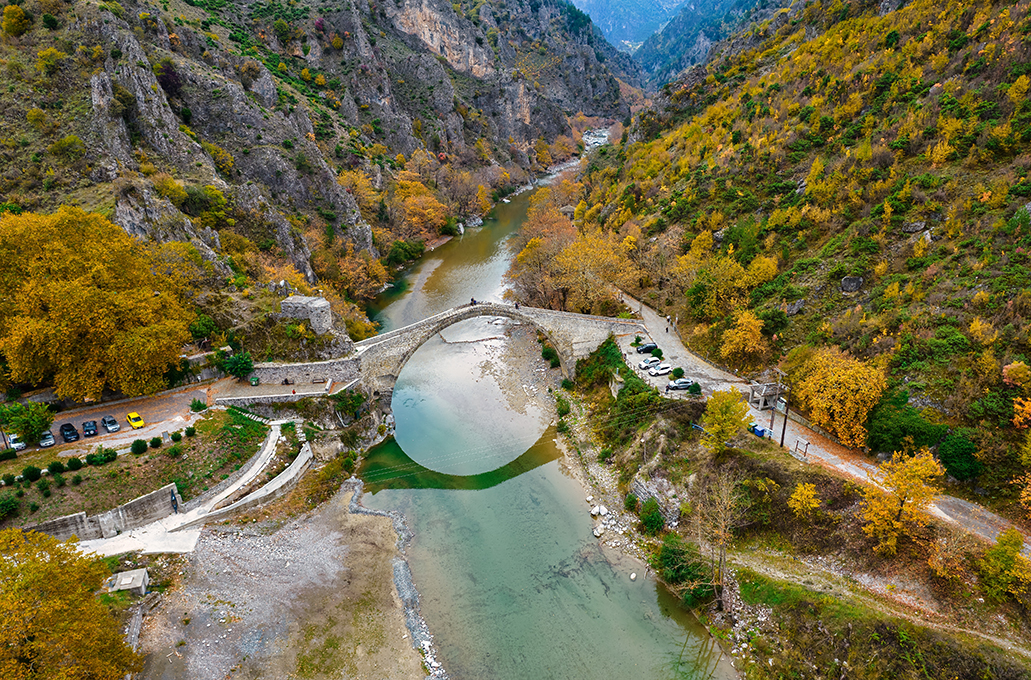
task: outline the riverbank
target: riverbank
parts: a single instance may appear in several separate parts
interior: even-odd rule
[[[345,676],[412,680],[425,677],[422,656],[412,647],[401,602],[393,583],[394,561],[398,556],[396,533],[390,518],[348,512],[352,492],[343,490],[318,509],[286,520],[274,518],[245,525],[228,523],[206,528],[194,552],[186,558],[175,587],[166,592],[162,605],[145,619],[140,651],[149,655],[142,677],[148,680],[214,680],[233,675],[255,679],[292,677],[325,678]]]

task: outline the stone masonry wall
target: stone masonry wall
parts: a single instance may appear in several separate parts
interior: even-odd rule
[[[360,373],[358,358],[351,357],[318,362],[296,363],[285,363],[275,362],[255,363],[253,376],[257,376],[262,384],[282,384],[284,379],[290,380],[299,385],[309,385],[317,381],[321,383],[330,381],[348,383],[358,378]]]
[[[279,317],[286,318],[303,319],[308,320],[310,328],[318,335],[328,332],[333,326],[332,314],[330,304],[324,297],[291,296],[281,301]]]

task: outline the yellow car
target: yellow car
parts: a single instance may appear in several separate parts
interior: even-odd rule
[[[145,423],[142,417],[138,413],[134,412],[127,413],[127,420],[133,429],[139,429],[144,427]]]

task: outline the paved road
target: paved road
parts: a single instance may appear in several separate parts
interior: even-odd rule
[[[58,444],[50,450],[65,456],[82,456],[94,450],[99,445],[115,448],[129,445],[134,439],[148,439],[166,432],[180,430],[196,421],[197,415],[190,412],[190,404],[194,398],[207,402],[207,386],[188,386],[155,395],[78,408],[57,413],[51,428]],[[58,429],[64,423],[72,423],[80,433],[80,440],[64,445]],[[101,417],[112,415],[119,423],[121,430],[115,433],[107,433],[100,424]],[[144,428],[133,430],[126,420],[127,413],[135,411],[140,414],[146,424]],[[98,436],[82,437],[82,423],[90,420],[97,420]],[[34,445],[29,450],[39,450]]]
[[[748,396],[749,381],[711,365],[685,347],[672,324],[667,324],[666,318],[623,292],[622,299],[627,306],[639,312],[652,340],[662,348],[666,362],[685,369],[685,376],[698,382],[706,395],[733,387]],[[816,463],[835,470],[865,484],[878,484],[874,480],[878,467],[867,458],[815,432],[792,420],[788,420],[784,445],[793,456],[809,463]],[[1014,526],[1011,522],[974,503],[941,494],[930,507],[930,512],[941,519],[954,523],[979,536],[993,542],[1002,531]],[[633,363],[634,370],[651,384],[662,390],[668,381],[668,376],[653,377],[636,367],[642,355],[637,355],[626,338],[624,342],[623,351]],[[752,421],[763,427],[769,427],[771,418],[770,411],[760,411],[750,407]],[[784,422],[783,413],[777,413],[773,429],[778,442]],[[1025,534],[1025,554],[1031,555],[1031,535]],[[667,395],[673,398],[684,398],[680,394],[671,392]],[[807,448],[805,455],[794,451]]]

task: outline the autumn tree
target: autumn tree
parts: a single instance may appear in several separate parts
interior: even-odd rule
[[[740,304],[747,285],[746,270],[733,258],[725,256],[716,256],[699,275],[692,290],[697,303],[696,308],[700,309],[707,318],[719,318],[734,310]]]
[[[721,454],[726,449],[726,442],[748,427],[749,414],[747,405],[743,399],[741,393],[733,389],[722,391],[715,391],[706,403],[706,410],[702,417],[702,424],[705,431],[704,446],[715,455]]]
[[[484,185],[480,184],[477,188],[476,199],[476,208],[481,215],[485,215],[490,209],[492,205],[489,192]]]
[[[817,494],[815,485],[811,483],[803,483],[799,482],[796,486],[795,490],[789,498],[787,504],[797,518],[805,521],[809,521],[815,512],[820,508],[821,502]]]
[[[896,553],[898,539],[911,525],[924,523],[924,512],[938,493],[933,483],[944,474],[944,470],[926,447],[911,457],[897,451],[890,460],[881,465],[876,481],[883,489],[873,486],[864,490],[865,502],[863,517],[866,522],[862,531],[878,541],[875,551],[889,555]]]
[[[30,680],[58,679],[119,678],[142,669],[142,659],[125,643],[118,620],[97,600],[96,594],[109,574],[103,563],[85,556],[69,543],[61,543],[46,534],[16,529],[0,530],[0,630],[0,677]]]
[[[13,4],[8,4],[3,11],[2,27],[4,32],[12,36],[18,37],[25,33],[30,27],[30,22],[24,11],[20,6]]]
[[[557,281],[568,293],[566,304],[567,309],[587,313],[593,311],[597,302],[606,297],[609,284],[615,280],[620,268],[619,252],[611,238],[599,231],[595,231],[579,237],[556,256]]]
[[[878,402],[886,386],[886,379],[882,370],[852,357],[836,348],[821,348],[808,352],[806,360],[789,373],[795,385],[794,394],[807,408],[814,422],[834,433],[845,446],[860,447],[865,444],[867,435],[865,424],[871,410]]]
[[[44,433],[48,431],[54,420],[54,415],[46,404],[32,401],[28,401],[24,403],[14,402],[7,404],[0,404],[0,421],[8,430],[17,434],[21,440],[27,444],[37,442]]]
[[[998,535],[995,545],[988,549],[977,565],[982,588],[987,599],[1000,602],[1007,594],[1020,598],[1027,594],[1029,585],[1031,585],[1031,562],[1021,554],[1024,546],[1024,538],[1019,529],[1011,527]]]
[[[720,350],[721,356],[735,366],[741,366],[751,361],[760,360],[765,354],[767,350],[767,344],[762,332],[764,323],[750,310],[744,310],[738,313],[733,327],[727,330],[723,336],[723,343]]]
[[[190,338],[188,327],[194,316],[181,305],[174,281],[160,275],[149,250],[103,216],[64,206],[51,216],[28,213],[4,216],[0,221],[0,351],[5,356],[13,380],[35,384],[52,380],[59,398],[99,398],[106,387],[132,396],[153,392],[166,386],[164,375],[170,366],[178,363],[181,348]]]

